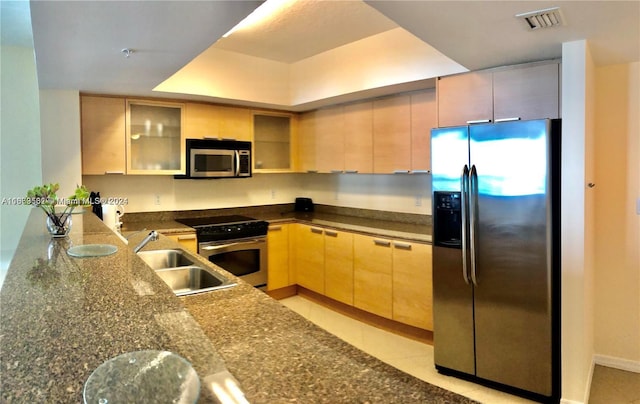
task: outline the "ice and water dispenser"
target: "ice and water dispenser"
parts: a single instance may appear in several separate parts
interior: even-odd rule
[[[446,192],[438,191],[434,193],[434,226],[433,245],[454,248],[461,248],[461,232],[462,228],[461,213],[461,192]]]

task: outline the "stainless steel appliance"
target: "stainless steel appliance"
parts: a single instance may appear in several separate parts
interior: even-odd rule
[[[268,229],[268,222],[240,215],[199,218],[177,219],[175,220],[195,229],[198,242],[198,253],[220,267],[256,287],[265,287],[267,282],[267,247],[266,236]]]
[[[189,178],[195,179],[202,178],[215,178],[248,177],[252,177],[251,160],[251,142],[246,141],[203,139],[186,139],[186,175],[175,175],[176,179]]]
[[[436,367],[440,372],[467,378],[543,402],[558,402],[560,394],[560,324],[559,173],[560,120],[534,120],[433,129],[431,133],[433,222],[434,359]]]

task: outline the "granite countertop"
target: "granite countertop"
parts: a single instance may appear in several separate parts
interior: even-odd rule
[[[232,288],[178,298],[126,245],[91,214],[75,215],[71,234],[67,239],[52,240],[46,232],[42,212],[34,210],[29,219],[0,293],[2,301],[0,358],[2,365],[2,402],[82,402],[83,385],[94,369],[107,360],[126,352],[142,350],[167,350],[178,354],[191,362],[201,379],[228,370],[239,382],[250,403],[319,402],[343,403],[364,402],[405,403],[467,403],[472,401],[414,378],[364,353],[314,325],[260,291],[196,256],[191,256],[211,270],[219,271],[239,282]],[[98,258],[72,258],[65,253],[70,245],[106,243],[118,246],[117,254]],[[146,246],[145,250],[179,247],[172,239],[162,237]],[[204,383],[199,402],[216,402]],[[33,269],[37,259],[48,265],[45,272]],[[132,246],[146,235],[142,233],[131,238]]]
[[[286,204],[272,206],[223,209],[215,209],[199,211],[165,212],[131,213],[125,214],[122,231],[126,232],[156,229],[165,234],[186,232],[194,229],[176,221],[175,218],[215,216],[233,214],[245,215],[257,219],[277,223],[295,222],[321,226],[341,230],[346,230],[374,236],[430,243],[432,241],[430,219],[426,219],[421,215],[391,214],[387,212],[377,216],[368,212],[375,212],[352,209],[318,206],[315,212],[295,212],[292,205]]]

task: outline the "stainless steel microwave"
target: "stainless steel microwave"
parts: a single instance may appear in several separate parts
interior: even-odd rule
[[[186,139],[186,175],[182,176],[175,176],[175,178],[231,178],[252,177],[251,149],[251,142],[246,141],[203,139]]]

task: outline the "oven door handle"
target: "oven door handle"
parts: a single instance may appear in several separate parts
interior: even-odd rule
[[[231,247],[238,245],[252,244],[259,243],[263,243],[266,241],[263,239],[253,239],[251,240],[247,240],[240,242],[235,242],[229,243],[204,246],[201,247],[202,250],[210,251],[228,248]]]

